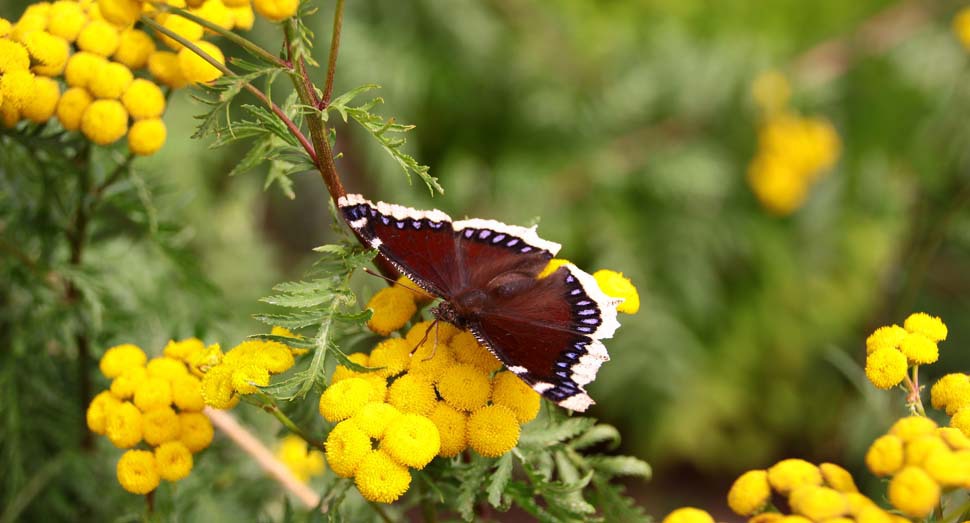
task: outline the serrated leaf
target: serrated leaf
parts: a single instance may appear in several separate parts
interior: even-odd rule
[[[373,90],[382,88],[376,84],[365,84],[340,95],[333,99],[327,107],[327,110],[333,110],[338,111],[345,123],[348,120],[347,105],[355,98],[361,94]]]
[[[608,449],[614,449],[620,442],[621,437],[619,432],[614,426],[603,424],[594,425],[594,426],[576,438],[569,442],[569,446],[576,450],[580,450],[605,442],[609,442]]]
[[[303,339],[269,334],[256,334],[247,337],[250,339],[269,341],[280,343],[292,348],[299,348],[312,349],[317,346],[311,341]]]
[[[473,521],[475,514],[475,502],[485,480],[486,473],[489,467],[490,462],[484,459],[477,459],[461,470],[458,475],[460,482],[459,492],[456,501],[456,508],[465,521]]]
[[[652,470],[649,464],[642,460],[631,456],[592,456],[585,459],[586,463],[590,465],[596,472],[606,476],[638,476],[648,480],[652,474]]]
[[[601,478],[594,478],[592,496],[595,505],[605,521],[612,523],[652,523],[652,518],[645,513],[643,508],[636,504],[634,499],[623,494],[625,489],[622,485],[611,485],[608,480]]]
[[[544,448],[553,444],[562,442],[574,437],[586,431],[595,424],[596,420],[592,418],[582,417],[571,417],[563,420],[533,427],[526,425],[529,429],[523,432],[519,442],[519,447]]]
[[[370,367],[359,364],[350,359],[348,355],[338,349],[333,350],[335,356],[338,360],[340,365],[356,372],[373,372],[381,369],[384,367]]]
[[[498,460],[496,468],[493,472],[487,489],[488,499],[489,503],[494,507],[498,508],[502,506],[503,491],[511,478],[513,464],[512,453],[507,453]]]
[[[285,314],[256,314],[253,316],[256,320],[271,326],[279,326],[290,329],[298,329],[313,325],[318,324],[322,321],[320,312],[315,310],[296,310],[291,313]]]

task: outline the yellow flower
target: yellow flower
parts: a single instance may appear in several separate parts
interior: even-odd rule
[[[37,74],[51,77],[60,75],[64,69],[70,53],[70,44],[64,39],[44,31],[33,31],[24,35],[22,43],[27,49],[35,63],[31,70]]]
[[[944,376],[937,381],[931,388],[931,402],[933,407],[939,409],[945,409],[947,415],[952,415],[962,408],[970,404],[970,376],[962,373],[952,373]]]
[[[178,416],[172,408],[168,407],[160,407],[146,412],[142,415],[143,437],[146,443],[153,446],[156,446],[169,441],[178,440],[181,428]]]
[[[360,373],[342,365],[337,365],[331,377],[331,384],[333,384],[351,377],[359,377],[366,373]],[[365,367],[369,367],[369,356],[365,353],[358,352],[348,355],[349,360],[357,364]]]
[[[371,440],[364,431],[351,421],[344,421],[337,424],[330,432],[325,442],[326,458],[330,468],[337,476],[347,478],[354,475],[361,461],[372,449]]]
[[[898,349],[904,339],[908,334],[905,329],[897,325],[885,326],[876,329],[866,340],[866,344],[867,354],[870,354],[876,350],[882,348]]]
[[[264,387],[269,385],[270,377],[269,372],[263,367],[252,364],[244,364],[233,369],[231,380],[234,390],[240,394],[253,394],[259,391],[259,387]]]
[[[321,396],[319,404],[319,411],[326,420],[332,423],[347,419],[355,414],[366,404],[374,401],[372,395],[372,386],[367,380],[354,377],[332,384],[325,390]]]
[[[88,88],[92,95],[100,99],[119,99],[133,82],[133,74],[127,66],[117,62],[104,62],[96,73],[89,81]]]
[[[440,446],[439,455],[443,457],[452,457],[457,455],[467,448],[467,415],[449,406],[443,402],[437,402],[434,408],[428,417],[437,427],[440,438]]]
[[[202,18],[227,30],[231,30],[234,25],[234,18],[232,14],[226,6],[221,0],[205,0],[198,8],[191,10],[193,14]]]
[[[276,453],[277,458],[282,462],[296,478],[303,482],[307,482],[312,477],[320,474],[324,471],[325,465],[322,453],[318,451],[308,449],[307,442],[301,438],[290,433],[282,441]]]
[[[413,293],[400,287],[386,287],[375,293],[367,303],[366,308],[373,311],[372,317],[368,320],[367,325],[372,331],[382,336],[387,336],[392,332],[402,328],[417,311],[415,298]]]
[[[188,48],[182,48],[178,53],[178,63],[184,77],[191,83],[207,83],[215,80],[222,76],[222,72],[200,56]],[[224,55],[218,47],[210,42],[199,40],[194,43],[201,51],[221,64],[225,63]]]
[[[165,28],[189,41],[194,42],[201,40],[204,34],[204,28],[199,24],[175,14],[163,14],[158,16],[156,20]],[[157,33],[162,42],[175,51],[180,51],[184,46],[175,40],[163,34]]]
[[[703,510],[691,507],[683,507],[675,510],[668,514],[662,521],[662,523],[714,523],[714,520],[710,514]]]
[[[968,7],[960,10],[954,18],[953,23],[953,28],[963,46],[968,50],[970,50],[970,7]]]
[[[114,60],[134,70],[142,68],[147,64],[148,58],[156,49],[155,43],[149,35],[143,31],[132,28],[128,28],[121,32],[119,39],[119,44],[117,49],[113,55]]]
[[[437,427],[431,420],[424,416],[415,414],[405,413],[395,419],[388,425],[381,443],[381,449],[385,450],[389,456],[399,463],[417,469],[423,469],[438,453],[440,449],[440,437]]]
[[[461,363],[472,365],[481,369],[489,374],[502,368],[502,362],[495,357],[491,352],[477,341],[472,333],[464,331],[454,336],[448,343],[456,360]]]
[[[75,43],[80,50],[89,52],[104,57],[110,57],[117,49],[120,42],[120,37],[118,29],[110,23],[104,20],[99,20],[95,19],[90,21],[79,33]]]
[[[117,377],[125,370],[132,367],[140,367],[145,365],[147,357],[143,351],[137,346],[130,344],[123,344],[108,349],[101,358],[99,365],[102,374],[109,379]]]
[[[232,385],[232,380],[233,368],[226,365],[217,365],[212,367],[207,371],[202,379],[202,387],[201,392],[206,404],[217,409],[230,409],[238,403],[240,397],[235,394],[235,390]]]
[[[30,57],[26,48],[19,43],[5,38],[0,37],[0,74],[8,73],[14,71],[20,70],[25,71],[29,69],[30,65]]]
[[[86,412],[86,422],[89,429],[93,432],[99,434],[105,435],[107,419],[112,409],[120,405],[122,403],[108,391],[103,391],[92,399]]]
[[[46,30],[51,5],[47,2],[38,2],[28,6],[11,30],[10,35],[11,39],[20,40],[23,36],[32,31]]]
[[[137,0],[98,0],[99,11],[104,19],[116,25],[121,27],[133,25],[138,19],[142,12],[142,4]]]
[[[299,6],[299,0],[253,0],[253,6],[260,15],[272,21],[278,22],[291,17],[295,15]]]
[[[424,343],[414,352],[412,356],[409,370],[409,374],[426,380],[433,383],[437,383],[443,375],[445,371],[456,364],[456,361],[452,349],[447,345],[441,343],[434,345],[428,343]]]
[[[861,520],[861,515],[865,509],[872,507],[878,508],[872,500],[862,494],[855,492],[849,492],[844,494],[848,507],[848,514]],[[890,523],[888,520],[880,523]]]
[[[131,402],[124,402],[107,411],[107,418],[105,428],[105,434],[114,445],[119,448],[131,448],[141,441],[143,428],[141,412]]]
[[[122,455],[117,464],[116,471],[118,481],[125,490],[134,494],[144,495],[156,489],[160,482],[160,477],[157,471],[155,457],[152,452],[143,450],[129,450]]]
[[[915,333],[909,333],[903,340],[899,349],[907,358],[913,364],[930,364],[936,362],[939,356],[939,350],[937,344],[921,334]]]
[[[185,366],[182,362],[172,358],[164,357],[157,357],[152,359],[145,365],[149,376],[156,377],[171,381],[179,377],[188,376],[188,372]]]
[[[876,439],[869,448],[865,457],[866,466],[877,476],[885,476],[892,475],[902,467],[904,457],[903,440],[896,436],[891,434],[887,434]]]
[[[171,405],[172,401],[172,394],[170,382],[164,379],[150,376],[136,386],[133,402],[143,412]]]
[[[728,506],[738,515],[749,516],[762,510],[770,499],[771,493],[766,470],[752,470],[746,472],[736,479],[729,491],[727,497]]]
[[[629,278],[625,277],[622,273],[610,270],[603,269],[595,272],[593,275],[604,294],[610,297],[624,299],[617,308],[618,312],[629,314],[634,314],[639,311],[640,301],[638,291]]]
[[[414,324],[404,337],[408,342],[409,347],[416,351],[414,355],[415,359],[422,350],[427,350],[423,354],[424,359],[431,355],[433,350],[440,347],[443,344],[449,343],[453,337],[462,331],[455,326],[447,322],[441,321],[422,321]]]
[[[940,495],[940,488],[924,470],[916,467],[909,466],[904,468],[891,479],[888,489],[888,497],[891,504],[903,513],[914,518],[923,518],[928,517],[939,501]]]
[[[54,114],[57,107],[60,95],[60,88],[58,83],[53,79],[42,76],[37,76],[34,82],[34,95],[22,106],[22,116],[36,123],[46,123]]]
[[[382,438],[389,424],[401,416],[401,412],[391,404],[379,402],[365,404],[356,414],[349,418],[371,438],[380,439]]]
[[[807,183],[792,167],[776,154],[760,154],[751,161],[748,169],[747,178],[753,192],[763,206],[771,213],[782,216],[789,215],[800,207],[804,202],[807,196]]]
[[[467,431],[468,445],[482,456],[492,458],[498,457],[508,452],[517,444],[520,433],[520,428],[514,413],[507,407],[500,405],[489,405],[481,408],[472,413],[467,420]]]
[[[543,270],[537,275],[537,279],[543,279],[556,272],[559,268],[571,263],[570,261],[565,259],[553,258],[547,264]]]
[[[943,487],[970,487],[970,450],[953,451],[945,447],[932,451],[923,464],[923,468],[933,480]]]
[[[238,7],[230,7],[230,11],[233,15],[234,25],[237,31],[240,30],[251,30],[255,21],[255,15],[251,5],[247,3],[248,4]]]
[[[792,458],[780,461],[768,469],[768,478],[770,483],[775,490],[782,494],[788,494],[798,487],[805,485],[822,485],[822,476],[820,470],[814,465],[804,460]]]
[[[914,415],[897,420],[890,429],[889,433],[898,437],[904,442],[909,442],[921,436],[933,434],[937,428],[936,423],[931,419],[921,416]]]
[[[191,373],[199,377],[204,376],[204,371],[217,365],[221,362],[224,356],[218,343],[206,347],[198,340],[198,346],[185,355],[185,362],[188,366]]]
[[[934,452],[938,450],[949,450],[947,445],[935,432],[931,434],[922,436],[912,439],[906,443],[904,452],[905,456],[905,465],[922,466],[928,457]]]
[[[68,60],[64,72],[64,77],[67,84],[73,87],[87,88],[89,84],[102,66],[107,64],[107,60],[103,57],[99,55],[82,51],[73,54]]]
[[[87,23],[88,19],[80,5],[76,2],[69,0],[60,0],[55,2],[51,5],[50,14],[48,22],[48,31],[52,34],[60,37],[69,42],[74,42],[84,25]]]
[[[424,378],[410,374],[405,374],[394,381],[388,391],[388,403],[405,413],[411,413],[423,415],[428,415],[437,403],[437,398],[433,385]]]
[[[941,427],[936,430],[939,435],[948,445],[952,450],[970,450],[970,437],[968,437],[958,429],[953,427]]]
[[[540,407],[540,395],[510,371],[503,371],[495,375],[492,381],[492,391],[491,400],[493,404],[504,405],[512,410],[521,425],[534,419],[538,414]]]
[[[965,407],[958,410],[950,419],[950,426],[959,429],[966,436],[970,437],[970,407]]]
[[[193,453],[198,452],[206,448],[210,445],[214,435],[214,430],[207,416],[201,413],[195,412],[183,412],[178,415],[180,427],[180,433],[179,440]]]
[[[112,382],[110,388],[112,394],[119,399],[128,399],[132,398],[138,385],[142,383],[147,377],[147,370],[143,367],[131,367],[125,370],[117,377]]]
[[[116,100],[97,100],[89,105],[82,116],[80,128],[83,134],[90,140],[99,145],[108,145],[115,142],[127,132],[128,115],[121,103]]]
[[[409,488],[411,476],[407,468],[395,462],[388,454],[381,450],[370,451],[362,458],[354,476],[356,485],[361,495],[369,501],[381,503],[392,503],[401,497]]]
[[[184,87],[188,82],[182,72],[178,62],[178,55],[169,51],[155,51],[148,57],[148,69],[151,75],[161,83],[171,88],[176,89]]]
[[[302,337],[281,326],[273,326],[270,335],[279,336],[297,339],[302,339]],[[294,348],[294,347],[287,345],[293,356],[299,356],[308,353],[309,349]]]
[[[858,489],[850,473],[845,469],[837,464],[829,463],[823,463],[818,466],[826,485],[842,493],[857,493]]]
[[[201,381],[194,376],[190,375],[178,376],[172,380],[173,402],[181,411],[190,411],[197,412],[203,410],[205,403],[201,393]]]
[[[944,341],[948,333],[947,327],[939,317],[930,316],[929,314],[921,312],[919,313],[914,313],[907,317],[904,323],[904,328],[911,333],[920,334],[934,342]]]
[[[460,364],[447,369],[438,382],[438,391],[444,401],[456,409],[466,411],[472,411],[484,406],[490,397],[491,391],[491,384],[487,374],[479,368],[469,364]]]
[[[0,37],[5,37],[9,35],[12,28],[12,24],[7,20],[0,16]]]
[[[414,298],[417,303],[427,303],[434,300],[434,296],[425,291],[406,275],[402,274],[398,278],[393,286],[402,288],[411,292]]]
[[[369,358],[369,366],[382,369],[375,372],[385,377],[395,376],[407,370],[411,357],[410,355],[411,349],[406,340],[401,338],[388,338],[377,345],[371,352]]]
[[[774,113],[782,111],[785,107],[791,95],[791,87],[787,79],[784,74],[777,70],[768,70],[760,73],[755,78],[752,83],[751,92],[752,97],[759,109],[767,113]]]
[[[13,128],[20,120],[20,110],[12,105],[14,104],[5,104],[0,106],[0,123],[7,128]],[[3,97],[2,89],[0,89],[0,101],[2,101]]]
[[[157,447],[154,454],[158,473],[161,478],[173,482],[178,481],[188,476],[193,467],[193,459],[192,454],[185,444],[179,441],[169,441]]]
[[[295,363],[293,352],[285,345],[281,343],[272,341],[261,341],[262,347],[258,354],[260,364],[266,367],[269,372],[276,374],[284,372],[292,367]]]
[[[793,512],[804,516],[814,521],[822,521],[841,516],[847,513],[848,505],[842,494],[834,489],[812,485],[804,485],[792,491],[789,502]]]
[[[905,355],[897,349],[885,348],[881,348],[873,352],[867,356],[866,361],[865,372],[867,377],[877,388],[884,389],[888,389],[897,385],[905,378],[907,369],[907,360]]]
[[[56,110],[56,114],[62,125],[67,131],[74,131],[79,128],[82,116],[87,107],[92,103],[93,99],[85,88],[78,87],[71,87],[62,94],[58,102]]]
[[[15,70],[0,76],[0,96],[2,96],[4,105],[19,110],[23,109],[30,101],[33,95],[35,87],[35,77],[31,72],[24,70]]]

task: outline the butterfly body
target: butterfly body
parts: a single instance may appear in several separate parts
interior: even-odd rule
[[[431,311],[437,318],[469,331],[513,372],[540,393],[566,408],[582,411],[593,403],[582,386],[592,381],[600,365],[609,358],[600,339],[611,337],[617,327],[616,308],[619,301],[605,296],[590,275],[568,263],[547,276],[538,277],[561,246],[539,238],[534,229],[508,225],[492,220],[472,219],[453,222],[446,214],[438,210],[422,211],[382,202],[373,203],[358,195],[347,195],[337,201],[343,216],[358,235],[419,286],[444,300]]]

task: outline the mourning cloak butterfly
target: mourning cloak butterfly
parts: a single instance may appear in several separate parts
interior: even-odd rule
[[[601,364],[609,359],[606,347],[598,340],[611,337],[620,324],[616,320],[618,300],[605,296],[591,275],[567,263],[548,276],[538,277],[560,248],[559,244],[540,239],[533,228],[511,226],[493,220],[473,219],[455,221],[439,210],[422,211],[382,202],[373,203],[358,195],[346,195],[337,201],[343,216],[356,233],[420,287],[443,300],[433,311],[435,317],[469,331],[513,372],[543,396],[570,410],[585,411],[593,402],[583,387],[593,380]]]

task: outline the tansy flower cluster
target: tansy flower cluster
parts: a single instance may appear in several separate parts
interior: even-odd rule
[[[953,29],[964,48],[970,51],[970,7],[965,7],[956,14],[953,20]]]
[[[259,388],[269,385],[271,375],[284,372],[292,367],[295,362],[294,356],[306,351],[294,349],[275,341],[247,340],[224,353],[217,347],[200,356],[200,361],[195,361],[203,373],[201,385],[201,393],[206,405],[219,409],[231,409],[239,403],[241,396],[257,393]],[[274,327],[270,333],[277,336],[296,337],[291,332],[280,327]]]
[[[784,77],[777,73],[766,73],[755,80],[753,87],[754,95],[763,112],[763,118],[758,131],[758,149],[748,168],[747,179],[754,194],[767,210],[778,215],[788,215],[802,206],[812,185],[837,162],[841,146],[839,136],[830,122],[822,118],[803,117],[785,106],[791,89]]]
[[[100,361],[100,370],[105,377],[112,380],[109,388],[96,396],[87,409],[87,425],[91,431],[106,436],[117,448],[127,449],[117,464],[117,478],[123,489],[136,494],[146,494],[156,489],[162,479],[173,482],[186,478],[193,466],[193,455],[209,446],[213,437],[213,426],[202,411],[205,405],[202,396],[199,375],[189,362],[207,349],[199,339],[191,338],[177,342],[172,341],[165,347],[163,356],[149,360],[143,350],[135,345],[125,344],[107,349]]]
[[[275,455],[299,481],[307,482],[313,477],[320,475],[325,471],[325,465],[323,453],[317,450],[309,449],[306,441],[297,435],[289,434],[282,439]]]
[[[910,366],[924,365],[936,362],[939,356],[938,342],[946,340],[947,328],[940,318],[931,316],[925,313],[915,313],[907,317],[902,327],[895,325],[880,327],[869,336],[866,341],[867,354],[865,372],[869,380],[879,389],[889,389],[901,383],[907,377],[907,371]]]

